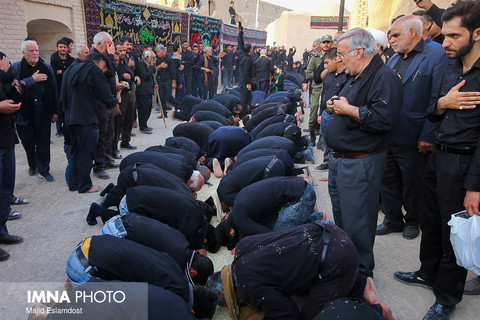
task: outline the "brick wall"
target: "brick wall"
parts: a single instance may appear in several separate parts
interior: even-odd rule
[[[9,0],[2,0],[0,3],[0,21],[2,21],[2,37],[0,37],[0,51],[4,52],[12,62],[21,59],[22,55],[20,51],[20,44],[27,35],[27,30],[25,20],[25,11],[23,1]]]
[[[369,1],[367,0],[357,0],[351,13],[349,23],[349,29],[356,28],[358,27],[363,28],[368,26],[368,17]]]

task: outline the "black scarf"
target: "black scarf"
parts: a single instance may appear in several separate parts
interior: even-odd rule
[[[39,58],[37,65],[33,67],[26,62],[25,58],[22,58],[20,65],[20,73],[19,78],[24,79],[30,77],[38,70],[39,72],[47,75],[47,80],[36,83],[41,93],[49,114],[55,113],[57,108],[57,97],[55,75],[51,73],[43,59]],[[25,119],[30,119],[33,114],[34,102],[35,96],[32,90],[27,89],[22,97],[22,105],[19,111]]]

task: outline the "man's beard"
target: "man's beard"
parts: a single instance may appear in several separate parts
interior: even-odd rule
[[[455,50],[456,54],[454,58],[458,58],[458,59],[463,57],[471,51],[475,43],[475,42],[473,39],[473,35],[472,33],[468,43],[468,44],[462,47],[456,51]]]

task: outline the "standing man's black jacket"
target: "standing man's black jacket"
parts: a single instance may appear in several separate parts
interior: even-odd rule
[[[15,143],[18,143],[18,139],[16,135],[15,130],[13,118],[13,114],[8,114],[0,113],[0,135],[3,139],[0,139],[0,149],[8,148],[13,147]],[[9,85],[13,80],[13,75],[11,67],[7,73],[0,69],[0,101],[15,98],[19,95],[18,94],[13,86]]]
[[[271,232],[279,211],[282,207],[290,202],[297,202],[303,194],[307,183],[302,177],[275,177],[259,181],[242,189],[235,199],[235,205],[228,219],[234,227],[235,233],[242,237],[263,233]],[[273,221],[273,225],[269,224]]]
[[[193,114],[198,111],[211,111],[219,114],[225,118],[228,118],[232,116],[232,115],[231,111],[219,102],[214,100],[208,100],[198,105],[197,105],[192,108],[191,113]]]
[[[254,141],[238,152],[237,157],[241,157],[245,153],[253,150],[266,148],[273,149],[282,149],[286,151],[293,159],[296,153],[296,148],[295,143],[288,139],[283,137],[273,136],[268,136],[270,137],[265,137]]]
[[[75,59],[72,57],[67,53],[66,55],[66,59],[61,59],[57,51],[53,53],[52,54],[50,58],[50,64],[51,66],[54,71],[57,83],[57,90],[60,92],[62,85],[62,80],[65,72],[69,66],[71,66]],[[63,71],[59,74],[56,72],[59,70]]]
[[[116,88],[115,71],[116,71],[114,59],[114,55],[112,54],[105,54],[101,53],[95,48],[93,48],[89,53],[86,58],[85,60],[91,60],[95,55],[99,54],[103,54],[107,59],[108,63],[107,70],[104,74],[110,87],[110,90],[112,94],[116,94]]]
[[[240,71],[241,69],[240,79],[240,83],[241,87],[245,87],[247,84],[251,84],[254,76],[254,67],[252,58],[249,54],[244,51],[244,47],[245,45],[243,37],[243,29],[238,32],[238,48],[240,53],[239,57]]]
[[[274,74],[275,71],[272,60],[267,57],[263,55],[261,57],[256,60],[254,64],[256,81],[266,81],[270,80],[270,76]]]
[[[157,66],[161,64],[163,62],[164,62],[169,66],[166,68],[160,68],[157,72],[157,83],[160,84],[169,84],[173,81],[171,80],[176,80],[177,78],[175,67],[175,63],[172,58],[167,52],[163,58],[160,58],[157,56],[156,64]]]
[[[227,52],[229,51],[223,51],[225,52],[225,56],[222,57],[222,67],[227,68],[233,68],[235,65],[235,55],[233,51]]]
[[[193,194],[187,194],[160,187],[152,186],[139,186],[128,189],[126,198],[129,211],[160,221],[181,232],[188,240],[192,249],[202,248],[208,225],[207,219],[201,210]]]
[[[174,154],[162,153],[151,151],[146,151],[142,152],[136,152],[129,155],[122,160],[119,167],[121,171],[127,167],[136,163],[148,163],[153,165],[164,170],[173,174],[181,179],[186,182],[191,178],[194,168],[187,163],[182,155],[178,154]]]
[[[240,165],[236,166],[222,178],[218,187],[217,192],[220,199],[222,201],[230,206],[234,206],[236,197],[242,189],[258,181],[276,176],[285,176],[285,168],[281,160],[274,156],[262,156],[245,162]]]
[[[141,81],[140,85],[136,88],[136,95],[153,95],[154,91],[154,81],[155,67],[151,65],[146,63],[145,59],[140,59],[136,62],[135,69],[135,75],[139,77]]]
[[[199,123],[191,122],[186,123],[182,123],[178,125],[174,128],[172,133],[174,137],[183,137],[188,138],[194,141],[199,145],[202,150],[208,150],[208,139],[210,134],[215,130],[208,126],[209,125],[204,125]]]
[[[120,280],[128,282],[144,282],[164,288],[175,293],[188,302],[190,294],[188,282],[182,270],[173,259],[167,253],[158,251],[129,240],[108,235],[94,236],[91,239],[88,257],[89,263],[97,268],[101,278],[107,280]]]
[[[91,60],[87,60],[82,63],[77,64],[69,68],[65,73],[63,79],[62,90],[60,96],[60,103],[65,109],[65,123],[68,125],[79,125],[98,124],[98,120],[96,114],[96,101],[99,100],[109,108],[113,108],[118,102],[116,98],[111,93],[105,77],[101,69]]]
[[[182,60],[182,64],[184,65],[184,74],[187,74],[192,73],[192,67],[194,63],[194,57],[193,52],[189,51],[190,50],[183,51],[183,48],[182,50],[181,56]]]

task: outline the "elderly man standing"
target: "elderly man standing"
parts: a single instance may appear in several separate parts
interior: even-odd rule
[[[147,122],[150,116],[152,107],[152,97],[154,90],[155,58],[155,54],[151,51],[145,51],[141,59],[138,60],[136,64],[135,73],[141,80],[141,84],[137,88],[136,93],[140,133],[151,134],[153,129],[147,126]]]
[[[85,59],[89,53],[90,50],[89,50],[88,46],[78,46],[76,49],[76,53],[77,59],[76,57],[74,63],[80,63],[80,62],[85,60]]]
[[[21,46],[23,57],[21,61],[14,63],[12,67],[16,74],[17,78],[26,83],[27,92],[22,97],[22,104],[20,109],[16,115],[16,127],[23,146],[26,152],[29,169],[29,174],[33,176],[38,173],[39,178],[49,182],[54,181],[54,177],[50,173],[50,143],[51,121],[56,121],[58,117],[58,97],[56,85],[55,75],[52,68],[39,57],[39,49],[36,41],[24,41]]]
[[[393,232],[403,232],[404,239],[413,239],[418,236],[419,232],[420,197],[417,196],[421,191],[421,182],[426,162],[433,148],[435,139],[433,133],[436,126],[426,119],[427,109],[433,97],[439,90],[442,70],[448,65],[448,59],[443,49],[430,47],[422,38],[422,21],[413,16],[407,16],[399,19],[392,25],[390,34],[392,47],[398,54],[394,56],[388,61],[388,65],[396,72],[403,84],[403,104],[399,114],[397,122],[393,129],[393,137],[391,145],[387,149],[387,163],[381,187],[382,209],[385,215],[384,222],[377,227],[376,235],[384,235]],[[406,212],[404,217],[402,210],[402,205]]]
[[[273,75],[275,71],[272,60],[266,56],[266,49],[260,49],[260,57],[256,60],[254,64],[255,70],[255,75],[258,86],[258,90],[263,91],[268,94],[270,87],[270,79],[271,75]]]
[[[167,109],[166,102],[168,101],[176,106],[178,104],[172,95],[172,89],[175,89],[177,85],[176,80],[177,79],[175,67],[175,63],[170,55],[166,52],[166,48],[160,44],[155,47],[157,55],[156,65],[157,77],[157,81],[159,92],[160,99],[162,106],[165,119],[167,116]]]
[[[327,103],[327,108],[334,113],[326,128],[325,139],[327,144],[333,151],[330,157],[329,180],[329,192],[331,199],[335,223],[349,234],[359,253],[360,261],[360,272],[367,276],[373,275],[374,263],[373,248],[377,221],[380,185],[385,167],[386,149],[391,142],[394,122],[402,105],[402,83],[393,70],[385,65],[378,54],[375,39],[365,30],[356,28],[349,31],[338,39],[337,55],[346,67],[346,72],[351,76],[342,90]]]

